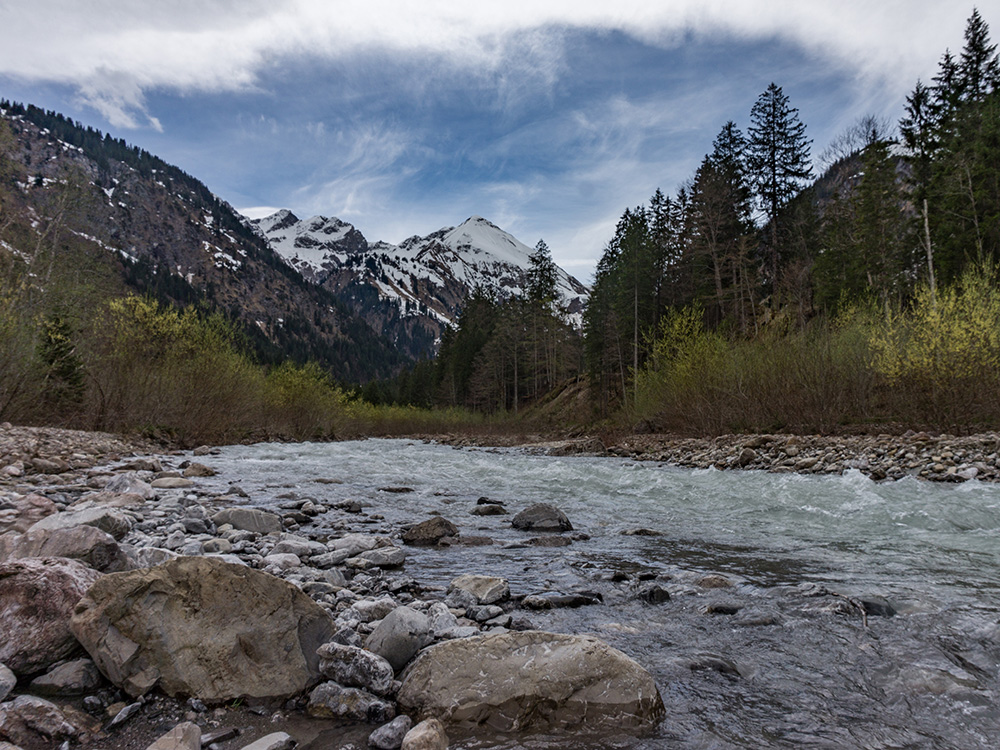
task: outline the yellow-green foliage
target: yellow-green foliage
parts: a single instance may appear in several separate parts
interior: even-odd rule
[[[336,437],[344,424],[346,397],[319,365],[311,362],[304,366],[286,362],[270,372],[265,381],[265,400],[268,411],[268,423],[286,436],[301,439],[319,439]]]
[[[661,323],[652,346],[652,356],[637,377],[638,397],[635,418],[650,420],[658,429],[703,434],[748,431],[764,432],[786,429],[829,430],[842,423],[862,417],[872,384],[863,315],[834,326],[818,324],[808,331],[766,332],[756,339],[728,338],[720,332],[705,330],[699,309],[685,309],[670,313]]]
[[[965,271],[956,284],[933,295],[928,287],[921,288],[909,310],[891,315],[872,335],[875,367],[889,382],[896,384],[909,380],[935,387],[944,387],[955,381],[994,375],[1000,365],[1000,291],[995,287],[995,270],[975,266]]]
[[[230,434],[235,430],[246,429],[256,421],[263,377],[259,369],[235,348],[233,330],[218,314],[202,317],[192,310],[180,311],[160,305],[152,299],[129,296],[110,301],[91,338],[91,370],[100,399],[95,420],[99,426],[117,429],[164,429],[180,435],[197,434],[203,439]]]

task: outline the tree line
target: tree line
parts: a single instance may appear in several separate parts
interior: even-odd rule
[[[970,266],[985,267],[997,261],[1000,240],[1000,65],[985,22],[976,10],[967,21],[963,49],[958,56],[945,52],[931,86],[918,81],[897,129],[870,115],[839,138],[826,153],[828,169],[813,182],[810,138],[788,96],[773,82],[753,105],[745,135],[734,122],[726,122],[693,176],[670,197],[658,189],[647,204],[625,209],[599,262],[584,325],[585,365],[599,405],[606,410],[638,399],[637,375],[648,362],[671,311],[695,309],[703,327],[745,341],[776,332],[800,331],[822,319],[829,320],[862,300],[873,303],[886,317],[912,303],[922,284],[934,288],[956,283]]]

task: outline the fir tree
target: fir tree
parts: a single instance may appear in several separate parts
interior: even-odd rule
[[[798,119],[798,110],[790,106],[788,98],[776,84],[771,83],[752,108],[747,151],[747,166],[762,210],[770,227],[766,266],[771,284],[776,284],[779,270],[779,226],[780,212],[812,175],[810,160],[810,140],[805,137],[805,125]]]

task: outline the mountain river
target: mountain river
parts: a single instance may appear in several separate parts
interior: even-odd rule
[[[1000,744],[1000,486],[975,482],[945,486],[912,479],[876,484],[859,473],[831,476],[685,470],[613,458],[549,457],[514,449],[459,449],[404,440],[368,440],[342,443],[232,445],[210,460],[221,474],[205,483],[238,483],[257,505],[281,504],[282,496],[309,497],[326,504],[359,499],[363,516],[331,511],[326,518],[369,533],[389,533],[438,513],[455,523],[463,536],[489,536],[493,545],[410,549],[405,572],[425,587],[424,598],[442,597],[449,581],[465,571],[507,577],[513,594],[596,592],[604,603],[525,613],[538,629],[595,635],[631,656],[655,676],[668,717],[651,736],[583,738],[569,736],[455,737],[454,748],[747,748],[770,747],[873,748],[988,748]],[[476,517],[470,512],[482,496],[504,503],[511,514],[535,502],[553,503],[568,515],[579,537],[566,547],[523,546],[533,534],[512,530],[509,516]],[[636,595],[640,588],[656,584],[670,593],[670,600],[651,605]],[[386,492],[379,488],[403,486],[412,492]]]

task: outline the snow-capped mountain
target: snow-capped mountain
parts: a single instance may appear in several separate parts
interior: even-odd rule
[[[372,326],[393,338],[399,347],[415,356],[430,353],[445,326],[454,322],[466,296],[476,286],[492,289],[500,294],[517,295],[523,292],[532,249],[486,219],[475,215],[456,227],[446,227],[425,237],[413,236],[396,245],[383,242],[369,243],[355,227],[338,219],[318,216],[302,221],[286,209],[252,222],[274,251],[309,280],[344,296]],[[589,290],[562,269],[558,269],[558,291],[570,320],[579,326]]]

